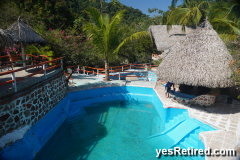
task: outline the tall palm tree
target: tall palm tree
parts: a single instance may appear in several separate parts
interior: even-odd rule
[[[102,16],[100,12],[95,8],[88,8],[84,11],[87,13],[90,18],[90,22],[87,22],[84,28],[84,30],[88,35],[88,37],[92,39],[93,43],[97,49],[99,53],[99,54],[103,56],[105,60],[105,80],[108,81],[109,79],[109,63],[114,57],[118,52],[121,47],[125,44],[131,42],[132,40],[139,39],[148,35],[147,31],[138,32],[125,39],[125,40],[121,42],[122,37],[124,33],[123,29],[119,27],[124,15],[124,10],[118,12],[110,19],[108,14],[106,14]]]
[[[205,9],[209,7],[209,3],[207,1],[201,0],[183,0],[183,4],[179,7],[176,8],[172,10],[168,18],[167,24],[167,28],[168,30],[172,28],[170,27],[175,24],[182,25],[182,30],[185,31],[185,26],[188,25],[195,25],[197,26],[200,22],[200,21],[204,16],[206,13]],[[172,8],[174,8],[178,0],[172,0],[172,4],[174,7]]]

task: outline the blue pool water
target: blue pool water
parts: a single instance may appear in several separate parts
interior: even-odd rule
[[[142,71],[142,72],[138,70],[137,71],[135,70],[137,72],[131,72],[129,73],[125,72],[121,72],[120,76],[125,76],[130,75],[139,76],[138,79],[138,80],[143,81],[148,81],[146,80],[150,81],[155,82],[157,81],[157,77],[156,72],[151,71],[145,72],[147,71]],[[110,79],[116,80],[120,80],[119,79],[119,73],[112,73],[109,75],[113,75],[109,77],[111,78]],[[126,80],[126,77],[121,77],[120,79],[122,80]],[[135,71],[133,70],[127,70],[130,71]]]
[[[136,87],[125,86],[123,87],[113,87],[88,90],[70,93],[55,107],[26,133],[24,138],[0,151],[0,159],[22,159],[26,160],[35,158],[36,160],[43,159],[72,159],[70,160],[84,159],[156,159],[156,153],[155,149],[172,148],[176,147],[185,148],[191,147],[196,148],[204,148],[204,145],[198,137],[200,132],[214,130],[209,126],[189,117],[187,110],[170,108],[165,108],[152,88]],[[162,156],[161,159],[204,159],[204,157],[176,156]]]
[[[146,137],[152,134],[156,134],[156,119],[161,123],[161,120],[152,103],[147,102],[125,101],[117,100],[119,101],[113,101],[103,102],[85,107],[80,111],[78,115],[69,117],[38,154],[35,160],[40,160],[44,159],[49,160],[56,159],[60,160],[73,159],[71,160],[80,159],[104,160],[121,159],[151,159],[155,154],[155,150],[150,146]],[[158,133],[162,130],[159,124]]]

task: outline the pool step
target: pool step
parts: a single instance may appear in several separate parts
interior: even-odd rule
[[[187,135],[198,127],[199,127],[199,125],[195,123],[194,124],[191,120],[187,119],[182,122],[180,122],[177,126],[165,131],[162,133],[158,135],[156,135],[149,137],[149,140],[148,140],[151,145],[157,148],[170,148],[177,144],[180,141]]]
[[[174,119],[167,121],[169,122],[164,124],[166,125],[164,126],[166,131],[172,128],[181,122],[183,122],[186,118],[182,115],[180,115],[173,118]]]
[[[200,132],[212,130],[211,126],[210,129],[208,126],[204,125],[205,126],[200,126],[191,132],[183,139],[177,144],[173,147],[172,148],[176,147],[180,147],[182,149],[187,149],[193,147],[191,148],[196,149],[198,148],[199,150],[199,144],[198,146],[199,140],[199,134]],[[194,156],[182,156],[182,158],[188,160],[188,159],[191,160],[198,160],[198,157]]]
[[[81,107],[77,108],[76,107],[71,111],[70,109],[70,113],[64,123],[64,125],[68,125],[74,123],[74,121],[78,121],[84,118],[85,115],[87,114],[84,108],[85,107]]]

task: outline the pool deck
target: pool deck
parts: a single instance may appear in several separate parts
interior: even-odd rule
[[[212,150],[217,149],[233,149],[237,150],[238,157],[240,154],[240,145],[239,147],[240,139],[240,102],[233,100],[232,104],[226,104],[228,96],[224,95],[217,96],[215,104],[211,107],[207,108],[200,106],[188,106],[184,105],[171,101],[171,99],[165,97],[164,91],[164,87],[160,83],[145,81],[135,81],[127,82],[124,80],[116,80],[105,82],[101,80],[105,77],[103,76],[87,75],[83,75],[73,75],[73,84],[69,86],[68,92],[73,92],[82,90],[100,88],[104,87],[125,86],[129,86],[148,87],[153,88],[164,105],[165,108],[172,108],[187,109],[191,118],[194,118],[217,129],[216,131],[202,132],[199,135],[199,139],[202,139],[204,143],[206,148],[210,147]],[[237,159],[237,157],[210,156],[212,157],[206,157],[206,160],[218,160],[225,159],[230,160]]]
[[[22,70],[17,72],[15,72],[15,75],[16,79],[24,77],[24,79],[17,82],[16,83],[18,92],[20,90],[22,90],[27,87],[38,83],[43,80],[44,80],[44,73],[39,73],[30,77],[27,76],[42,70],[42,69],[41,65],[39,68],[33,67],[35,68],[30,68],[26,70]],[[0,97],[5,97],[12,93],[16,92],[15,91],[13,87],[13,84],[6,84],[1,86],[0,87]],[[62,71],[60,67],[58,67],[46,71],[46,76],[49,77]],[[8,74],[0,76],[0,83],[6,82],[7,81],[12,80],[12,74]],[[23,67],[14,67],[14,70],[20,69]],[[5,69],[3,72],[9,71]]]
[[[212,107],[208,108],[203,107],[199,106],[187,106],[176,103],[170,100],[170,98],[165,98],[164,87],[159,85],[157,85],[154,89],[156,93],[157,93],[165,108],[174,108],[187,109],[191,118],[194,118],[217,129],[216,131],[202,132],[199,135],[199,139],[202,139],[204,143],[206,148],[210,147],[212,150],[217,149],[236,149],[239,156],[240,147],[236,147],[240,142],[240,122],[239,124],[240,118],[240,102],[233,100],[232,104],[226,104],[228,96],[222,95],[216,97],[216,102]],[[236,160],[238,157],[231,157],[215,156],[213,157],[208,157],[205,159],[212,160],[216,160],[227,159]]]
[[[72,92],[79,91],[83,90],[100,88],[107,87],[126,86],[138,86],[154,88],[156,84],[156,82],[142,81],[133,81],[127,82],[124,80],[117,80],[107,81],[103,81],[104,75],[99,75],[99,77],[98,77],[95,75],[86,75],[81,74],[77,75],[72,75],[73,81],[71,80],[69,81],[73,83],[69,85],[69,87],[68,92]]]

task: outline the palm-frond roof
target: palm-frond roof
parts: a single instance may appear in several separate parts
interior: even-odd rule
[[[17,21],[9,27],[6,29],[11,32],[14,40],[15,42],[32,43],[36,43],[45,44],[46,42],[39,34],[35,32],[32,28],[21,21],[20,16]]]
[[[182,30],[182,26],[180,25],[172,25],[172,26],[171,30],[167,31],[167,25],[153,25],[148,28],[148,32],[150,32],[152,40],[153,46],[155,48],[159,51],[163,51],[174,45],[176,42],[184,38],[187,34],[192,33],[195,29],[195,27],[187,26],[185,27],[185,31],[183,34]]]
[[[227,49],[226,45],[224,43],[213,28],[211,24],[206,20],[201,26],[197,28],[195,32],[187,34],[185,38],[181,40],[172,47],[167,55],[163,60],[159,66],[157,71],[157,75],[160,79],[171,82],[179,84],[183,84],[195,86],[203,86],[213,88],[220,88],[230,87],[233,83],[232,79],[229,79],[232,73],[228,63],[232,60],[232,57]]]
[[[11,47],[13,47],[14,41],[11,34],[9,32],[2,29],[0,29],[0,48]]]

